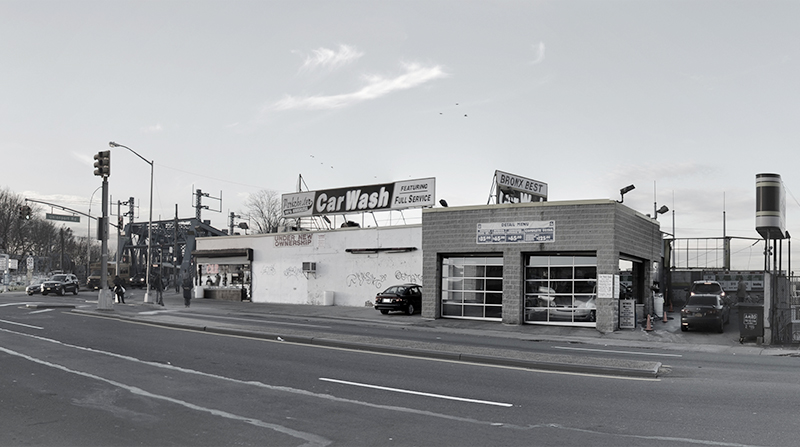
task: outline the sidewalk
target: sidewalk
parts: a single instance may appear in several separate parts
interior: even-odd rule
[[[667,313],[668,321],[652,321],[652,332],[639,328],[603,334],[591,328],[527,325],[505,325],[501,323],[471,320],[443,319],[430,320],[417,315],[390,314],[384,315],[370,307],[353,307],[240,302],[193,298],[190,308],[185,308],[181,292],[168,291],[163,293],[165,307],[143,302],[143,291],[134,289],[126,293],[126,304],[114,304],[114,310],[98,310],[90,299],[73,311],[165,326],[306,344],[454,360],[573,372],[648,377],[656,377],[661,364],[657,362],[645,362],[592,357],[588,355],[554,355],[534,353],[518,349],[488,349],[464,343],[460,345],[436,343],[436,333],[462,334],[467,341],[470,337],[488,337],[534,341],[565,341],[578,344],[756,355],[793,355],[799,352],[796,346],[773,347],[757,345],[752,341],[740,345],[738,322],[734,312],[723,334],[712,332],[680,332],[680,312]],[[311,321],[335,320],[356,325],[370,324],[412,328],[416,330],[431,333],[430,341],[420,342],[381,339],[379,344],[373,337],[329,333],[306,329],[302,325],[268,326],[266,320],[277,317],[305,319]]]

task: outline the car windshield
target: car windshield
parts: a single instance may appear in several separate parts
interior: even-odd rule
[[[719,284],[707,283],[701,283],[699,284],[694,284],[693,293],[700,294],[718,294],[721,292]]]
[[[50,278],[51,281],[62,281],[62,282],[66,280],[66,275],[55,275]]]
[[[717,303],[717,297],[713,295],[696,295],[689,297],[687,305],[698,306],[715,306]]]

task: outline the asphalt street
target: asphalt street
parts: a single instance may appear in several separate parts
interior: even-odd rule
[[[0,396],[5,430],[0,435],[2,445],[648,445],[792,445],[795,397],[800,387],[795,349],[738,344],[738,331],[728,326],[725,333],[668,331],[673,319],[649,332],[640,330],[603,335],[592,329],[515,326],[473,321],[435,320],[398,314],[382,315],[374,309],[241,303],[198,299],[187,309],[178,293],[165,294],[165,307],[142,303],[140,291],[135,290],[125,305],[116,304],[113,310],[98,310],[94,295],[87,292],[60,297],[0,293],[0,352],[4,374],[0,376]],[[694,339],[719,343],[690,343]]]
[[[19,295],[29,308],[46,308],[54,306],[74,306],[73,311],[167,326],[210,332],[279,340],[289,343],[302,343],[470,362],[514,366],[536,369],[646,377],[656,377],[663,372],[661,360],[588,355],[591,350],[580,347],[612,347],[740,355],[781,356],[798,354],[798,346],[763,346],[751,341],[740,344],[738,323],[734,312],[722,335],[712,331],[680,332],[679,312],[667,313],[667,321],[652,321],[652,330],[640,327],[603,334],[591,328],[525,325],[521,326],[471,320],[425,319],[417,314],[411,316],[395,313],[383,315],[368,306],[355,307],[239,302],[204,299],[193,299],[190,308],[185,307],[182,295],[171,290],[164,293],[164,307],[144,302],[142,290],[130,290],[124,304],[115,304],[113,310],[97,310],[95,292],[85,291],[74,297],[49,297]],[[567,343],[574,346],[557,352],[526,349],[532,343],[544,341]],[[381,328],[381,336],[376,336],[377,328]]]

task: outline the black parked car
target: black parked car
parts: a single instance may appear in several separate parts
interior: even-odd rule
[[[686,332],[689,328],[706,327],[714,328],[721,334],[724,330],[724,325],[729,322],[731,309],[728,303],[720,296],[716,294],[696,294],[690,296],[686,304],[681,311],[681,330]]]
[[[71,292],[77,296],[79,289],[79,282],[77,278],[74,274],[56,274],[46,280],[42,283],[41,290],[42,295],[46,295],[51,292],[53,292],[59,295],[63,295],[67,292]]]
[[[410,315],[421,309],[421,286],[414,284],[403,284],[390,287],[376,296],[374,308],[383,314],[387,314],[391,311],[402,311]]]

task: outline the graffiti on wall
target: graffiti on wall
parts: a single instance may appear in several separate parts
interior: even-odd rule
[[[422,275],[415,273],[407,273],[399,271],[395,271],[395,278],[402,282],[408,283],[412,283],[422,285]]]
[[[370,272],[356,272],[348,275],[347,280],[347,287],[360,286],[369,285],[379,289],[382,287],[383,283],[386,279],[386,275],[381,275],[377,277]]]
[[[274,265],[263,265],[260,271],[262,275],[274,276],[276,274],[276,270]]]
[[[304,276],[304,274],[301,268],[297,267],[290,267],[285,270],[284,271],[284,275],[287,277],[297,277]]]

